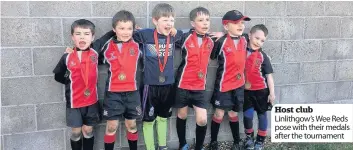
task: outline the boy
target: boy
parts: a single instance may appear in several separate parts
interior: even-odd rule
[[[189,17],[193,28],[189,32],[184,34],[182,40],[177,42],[177,46],[181,47],[182,53],[182,61],[177,72],[177,80],[176,101],[174,107],[178,108],[176,125],[179,142],[179,149],[186,150],[190,147],[186,142],[185,131],[186,133],[186,121],[188,110],[188,106],[193,107],[196,113],[196,143],[195,150],[201,150],[202,148],[207,128],[207,111],[208,105],[205,89],[208,63],[214,44],[213,40],[211,38],[207,33],[210,28],[210,13],[206,8],[198,7],[191,11]]]
[[[215,112],[212,119],[211,128],[211,143],[210,145],[211,149],[217,150],[218,148],[217,138],[221,122],[222,122],[225,111],[228,111],[229,120],[229,124],[232,132],[234,142],[231,150],[236,150],[240,149],[239,142],[240,142],[239,129],[238,114],[240,103],[242,103],[244,98],[244,72],[246,56],[246,47],[247,43],[245,38],[241,36],[243,33],[245,27],[244,25],[244,21],[250,21],[249,17],[245,16],[240,12],[236,10],[229,11],[223,16],[222,21],[224,28],[227,32],[227,34],[220,38],[215,44],[211,57],[212,59],[216,59],[218,57],[219,66],[217,70],[217,74],[215,84],[214,91],[211,102],[215,108]]]
[[[95,25],[91,22],[85,19],[75,20],[71,26],[71,36],[75,45],[73,53],[68,54],[64,54],[53,71],[55,75],[55,80],[65,85],[65,96],[67,104],[66,113],[66,118],[67,126],[72,127],[72,134],[70,138],[72,150],[81,150],[83,145],[83,150],[93,150],[94,138],[92,131],[94,126],[99,122],[99,105],[97,99],[97,80],[98,74],[97,70],[98,60],[98,54],[94,49],[90,48],[91,43],[94,39]],[[81,137],[81,131],[83,135],[83,140]]]
[[[270,60],[261,47],[265,41],[268,34],[267,28],[264,25],[260,24],[251,28],[249,35],[249,42],[247,50],[246,73],[245,98],[243,107],[244,115],[244,124],[246,136],[246,140],[244,142],[244,148],[249,149],[262,150],[264,145],[264,141],[266,137],[267,123],[267,116],[266,111],[268,110],[268,106],[273,104],[275,97],[273,76],[272,75],[273,71]],[[252,125],[254,110],[257,112],[258,120],[258,129],[256,141],[254,146],[254,135]]]
[[[144,138],[147,150],[155,150],[154,139],[154,123],[157,122],[158,145],[160,150],[167,149],[166,143],[167,129],[167,118],[171,116],[172,111],[171,107],[173,103],[172,96],[173,85],[175,81],[174,74],[174,58],[175,42],[180,39],[182,32],[178,31],[174,37],[170,35],[174,25],[174,21],[175,13],[173,7],[165,3],[160,3],[155,6],[152,11],[152,21],[156,28],[154,29],[146,29],[140,30],[134,34],[134,38],[142,47],[144,67],[143,72],[144,87],[143,94],[143,128]]]
[[[110,39],[104,46],[101,52],[104,57],[104,63],[108,64],[109,67],[108,72],[108,76],[106,86],[105,97],[103,105],[103,117],[107,120],[107,124],[104,139],[105,150],[113,150],[116,137],[116,133],[119,123],[118,119],[123,115],[125,119],[125,125],[127,129],[127,139],[131,150],[137,150],[137,146],[138,134],[136,124],[136,119],[140,118],[141,112],[141,106],[140,95],[138,89],[137,73],[138,69],[139,61],[141,54],[138,43],[135,42],[132,38],[133,31],[135,26],[135,19],[132,13],[128,11],[122,10],[115,14],[112,20],[112,25],[115,36]]]

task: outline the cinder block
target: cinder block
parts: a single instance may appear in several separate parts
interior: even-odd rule
[[[62,45],[61,26],[62,28],[61,19],[43,18],[2,18],[1,25],[2,29],[1,40],[2,46],[16,46],[14,47],[23,46],[55,46]]]
[[[1,119],[2,125],[2,130],[1,130],[3,134],[7,134],[23,132],[27,132],[34,131],[36,130],[35,113],[35,106],[31,105],[32,106],[27,106],[7,107],[2,107],[1,113],[2,115]]]
[[[135,17],[145,17],[147,14],[147,6],[148,6],[146,1],[136,1],[130,2],[118,1],[120,2],[115,1],[111,1],[101,2],[95,1],[93,2],[92,3],[92,8],[93,8],[92,12],[93,12],[92,16],[103,17],[113,17],[118,11],[123,10],[127,10],[131,12],[134,16]]]
[[[245,28],[244,33],[248,33],[247,34],[249,33],[251,28],[256,25],[259,24],[265,24],[265,19],[263,18],[257,18],[249,16],[247,16],[251,18],[251,20],[249,21],[245,21]],[[273,32],[269,31],[270,34]]]
[[[267,41],[264,43],[263,50],[267,55],[270,59],[271,63],[281,63],[283,61],[282,46],[282,42],[280,41]]]
[[[273,64],[274,75],[273,73],[275,85],[288,84],[298,83],[299,81],[299,74],[300,64],[296,63],[284,63],[280,64]]]
[[[316,2],[310,1],[303,1],[299,2],[292,1],[288,1],[286,10],[288,16],[323,16],[324,14],[324,2],[320,2],[314,1]]]
[[[343,100],[333,101],[334,104],[353,104],[353,99],[348,99],[350,100]],[[332,102],[331,101],[331,103],[332,103]]]
[[[347,61],[337,61],[336,72],[336,79],[339,80],[346,80],[353,79],[353,71],[352,67],[353,65],[353,61],[349,60],[345,60]]]
[[[283,50],[284,58],[284,62],[294,62],[311,61],[315,61],[320,59],[320,55],[319,51],[320,47],[320,43],[319,41],[315,41],[309,40],[311,41],[290,41],[284,42]]]
[[[1,84],[2,88],[2,106],[10,105],[31,104],[36,104],[54,102],[63,102],[63,89],[62,85],[55,81],[53,77],[24,77],[22,78],[13,78],[3,79]]]
[[[28,5],[29,1],[12,1],[2,1],[1,4],[1,16],[28,16],[29,14],[28,9]]]
[[[86,2],[80,1],[65,1],[57,2],[53,1],[49,2],[39,1],[31,1],[30,3],[29,1],[30,16],[37,17],[84,17],[91,16],[91,2],[87,1]]]
[[[322,46],[321,59],[333,60],[340,59],[352,59],[353,57],[353,50],[352,43],[353,45],[353,40],[349,40],[348,39],[344,40],[326,40],[322,41]]]
[[[58,63],[65,51],[66,47],[59,47],[57,48],[37,48],[33,49],[33,56],[34,70],[34,74],[37,75],[49,75],[54,73],[52,72]]]
[[[335,62],[304,62],[306,63],[302,63],[300,73],[300,81],[303,82],[310,82],[325,81],[329,81],[334,80],[335,64]]]
[[[48,131],[36,132],[21,134],[5,135],[4,138],[4,146],[6,149],[27,150],[61,150],[65,149],[64,140],[64,135],[63,130],[55,130],[51,131]]]
[[[342,19],[340,20],[342,24],[341,23],[340,29],[341,27],[341,37],[346,38],[352,38],[353,36],[353,18],[351,17],[342,17],[344,18],[340,18]]]
[[[302,18],[270,18],[266,19],[266,25],[269,31],[268,38],[267,36],[268,39],[281,40],[298,40],[303,39],[303,33],[304,23],[304,19]]]
[[[149,12],[148,16],[152,17],[152,13],[153,9],[157,4],[162,3],[167,3],[171,5],[173,7],[176,14],[176,17],[189,17],[189,12],[197,6],[198,6],[198,2],[196,1],[162,1],[150,1],[149,4]]]
[[[318,101],[334,101],[348,99],[350,98],[351,82],[335,82],[331,83],[319,83],[318,86]]]
[[[57,103],[55,104],[44,104],[38,105],[37,110],[36,116],[37,118],[37,124],[38,130],[44,130],[60,128],[65,128],[66,126],[66,103]]]
[[[312,103],[316,102],[316,84],[305,84],[303,85],[296,85],[286,86],[282,86],[280,90],[281,104],[295,104],[308,103]]]
[[[190,30],[188,29],[192,28],[190,21],[190,19],[188,18],[175,18],[175,22],[174,27],[181,30],[185,30],[183,29]],[[151,23],[150,27],[153,27],[154,26],[151,20],[150,24]]]
[[[204,1],[200,1],[199,4],[199,6],[203,7],[209,10],[210,12],[210,16],[215,17],[223,17],[227,11],[233,10],[237,10],[243,13],[244,3],[243,1],[225,1],[221,2],[217,1],[212,1],[208,2]]]
[[[17,48],[15,49],[2,49],[1,52],[2,57],[1,64],[2,73],[1,75],[2,77],[15,76],[27,76],[32,75],[32,56],[31,49],[25,48],[26,49]]]
[[[211,18],[210,31],[211,32],[222,32],[226,33],[224,28],[222,24],[222,18]]]
[[[325,2],[325,14],[331,16],[349,16],[353,15],[352,9],[353,5],[353,2],[346,1],[344,2],[327,2],[329,1]]]
[[[269,2],[259,1],[254,2],[256,1],[250,2],[252,1],[246,1],[245,4],[245,11],[244,13],[249,16],[284,16],[285,14],[285,10],[286,6],[285,2],[278,1],[274,2],[274,1]]]
[[[307,18],[305,21],[305,28],[304,26],[305,33],[304,38],[307,39],[312,39],[331,38],[339,38],[340,36],[340,19],[337,17],[323,17],[319,18]],[[330,29],[329,31],[327,30]]]

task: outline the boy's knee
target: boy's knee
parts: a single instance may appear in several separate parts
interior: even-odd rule
[[[107,124],[108,128],[107,126],[107,131],[110,133],[115,133],[117,129],[117,125],[115,124]]]
[[[187,111],[181,110],[179,110],[177,116],[181,119],[185,120],[187,117]]]
[[[83,134],[85,138],[89,138],[93,137],[93,127],[91,126],[84,126],[82,130]]]
[[[129,132],[136,132],[137,131],[137,127],[136,124],[130,124],[127,126],[126,127]]]
[[[229,111],[228,114],[228,116],[233,118],[234,117],[238,117],[238,113],[233,111]]]
[[[81,132],[72,132],[70,139],[74,141],[79,141],[81,137]]]
[[[216,119],[223,119],[224,115],[224,112],[219,111],[215,111],[214,116]]]
[[[198,117],[196,121],[197,125],[202,126],[208,125],[207,124],[207,117],[199,117],[199,119]]]

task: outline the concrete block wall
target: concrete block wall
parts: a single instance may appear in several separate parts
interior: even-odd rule
[[[90,19],[97,25],[96,37],[99,37],[111,29],[111,18],[118,10],[125,9],[131,11],[137,19],[138,24],[142,27],[153,27],[151,19],[151,10],[159,2],[92,2],[88,1],[80,2],[36,2],[32,1],[12,2],[1,2],[1,134],[0,149],[7,150],[11,149],[24,150],[61,150],[70,149],[69,142],[69,136],[70,130],[65,125],[65,103],[63,86],[55,82],[51,72],[61,56],[66,46],[71,46],[70,35],[70,25],[74,20],[82,18]],[[271,58],[275,72],[276,98],[276,103],[353,103],[353,54],[353,2],[280,2],[246,2],[242,1],[230,2],[210,2],[188,1],[180,2],[169,2],[176,9],[176,27],[182,29],[190,28],[188,16],[190,10],[198,6],[203,6],[209,9],[211,13],[212,31],[222,31],[221,18],[225,12],[232,9],[237,9],[252,18],[251,22],[246,23],[246,32],[252,25],[263,23],[268,27],[270,33],[264,49]],[[171,148],[177,148],[178,140],[175,129],[176,118],[174,114],[169,120],[169,126],[168,143]],[[96,149],[103,149],[103,139],[105,127],[105,122],[95,127]],[[211,95],[218,61],[210,61],[207,89]],[[194,112],[190,110],[187,131],[188,142],[193,143],[195,136],[194,130],[195,126]],[[125,128],[121,122],[116,145],[116,149],[127,149],[128,145],[125,136]],[[231,140],[227,119],[221,125],[219,140]],[[99,96],[102,100],[107,68],[101,67],[100,73]],[[139,146],[143,150],[143,137],[140,131]],[[209,120],[211,120],[212,108],[209,108]],[[176,64],[180,63],[180,55],[177,55]],[[209,128],[205,142],[210,138]],[[139,130],[141,131],[141,122],[138,122]]]

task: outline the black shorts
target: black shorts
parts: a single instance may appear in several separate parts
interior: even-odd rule
[[[208,104],[206,96],[206,91],[202,90],[187,90],[179,88],[177,88],[176,91],[176,98],[174,106],[176,108],[182,108],[186,106],[192,107],[195,106],[206,109],[208,108]]]
[[[173,84],[169,84],[167,85],[144,85],[143,92],[140,93],[142,93],[143,115],[143,121],[145,121],[150,122],[155,120],[157,116],[164,117],[162,118],[167,118],[171,116],[172,114],[172,106],[174,102],[174,95],[175,93],[173,92],[174,86]]]
[[[109,120],[117,120],[121,118],[122,116],[126,119],[130,120],[135,119],[139,119],[141,116],[141,107],[140,96],[139,91],[123,92],[112,92],[106,91],[105,96],[105,98],[103,104],[103,115],[104,119]]]
[[[241,106],[244,101],[244,86],[243,86],[236,89],[229,91],[225,92],[221,92],[217,90],[214,91],[211,102],[214,108],[222,109],[223,110],[227,111],[231,110],[237,112],[239,112],[241,108]]]
[[[245,111],[250,108],[254,107],[254,111],[255,110],[260,114],[266,112],[268,109],[268,103],[269,89],[267,88],[265,89],[252,91],[248,90],[245,90],[245,98],[243,107],[243,111]]]
[[[98,124],[100,120],[99,111],[99,105],[98,101],[94,104],[89,106],[78,108],[66,108],[66,120],[67,126],[74,128],[82,127],[83,125],[90,126],[94,126]]]

